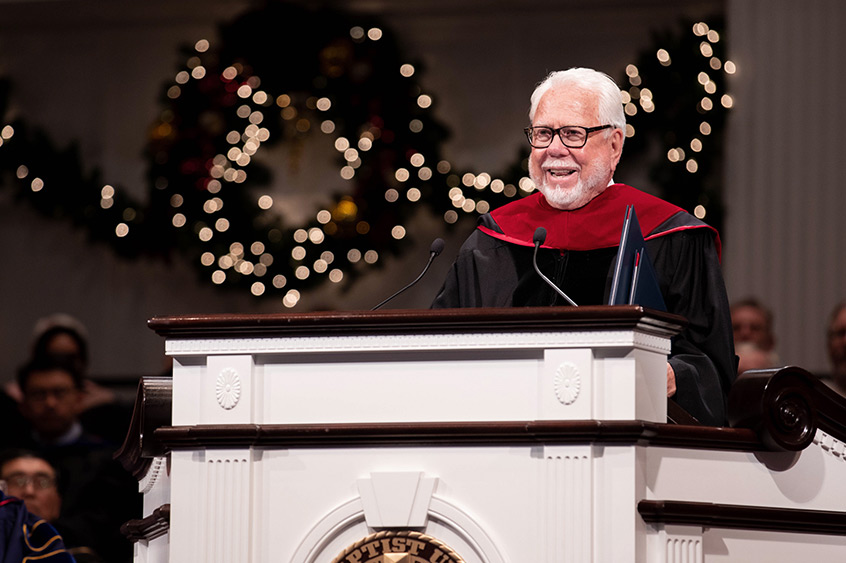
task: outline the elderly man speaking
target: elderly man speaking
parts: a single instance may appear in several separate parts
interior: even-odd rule
[[[623,151],[625,120],[619,89],[610,77],[593,69],[576,68],[552,73],[533,91],[529,116],[532,126],[525,129],[531,149],[529,172],[538,192],[481,216],[478,228],[468,237],[432,306],[438,308],[567,305],[565,301],[535,273],[532,263],[535,230],[542,226],[549,233],[538,255],[539,268],[578,305],[597,305],[607,303],[626,206],[634,205],[668,310],[689,319],[689,326],[673,340],[667,368],[667,394],[703,424],[724,425],[726,396],[736,373],[729,308],[720,266],[720,240],[716,231],[678,207],[626,185],[613,183],[613,175]]]

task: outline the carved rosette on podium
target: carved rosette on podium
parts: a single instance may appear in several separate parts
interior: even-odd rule
[[[634,307],[358,312],[265,316],[218,316],[154,318],[150,326],[166,338],[166,352],[174,361],[173,381],[158,379],[142,383],[136,415],[120,459],[135,473],[145,494],[144,516],[126,526],[136,543],[136,562],[437,563],[700,562],[715,558],[734,561],[760,560],[768,548],[780,556],[808,548],[809,538],[826,538],[814,546],[819,557],[846,555],[846,517],[846,466],[836,424],[825,418],[829,435],[813,427],[777,429],[770,423],[766,436],[818,435],[818,441],[782,439],[794,452],[764,452],[781,438],[763,439],[756,416],[745,429],[716,429],[667,423],[666,356],[683,319]],[[802,419],[795,406],[806,398],[791,379],[789,389],[758,410],[781,413],[781,427]],[[748,397],[764,397],[760,382],[746,387]],[[823,532],[814,529],[815,518],[829,522]]]

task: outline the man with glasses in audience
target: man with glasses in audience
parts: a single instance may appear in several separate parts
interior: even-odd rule
[[[29,513],[45,521],[55,528],[54,533],[60,533],[66,550],[74,557],[77,562],[99,563],[103,560],[86,543],[96,536],[97,529],[89,529],[89,524],[84,518],[68,517],[61,517],[62,500],[58,482],[57,470],[43,457],[32,451],[17,449],[0,452],[0,483],[5,483],[5,496],[20,499]]]
[[[667,368],[667,394],[703,424],[724,425],[727,394],[736,373],[729,308],[719,262],[720,242],[716,231],[680,208],[626,185],[614,183],[613,176],[622,153],[626,126],[619,88],[609,76],[591,69],[577,68],[552,73],[537,86],[531,98],[530,125],[525,131],[530,145],[529,174],[538,192],[481,216],[478,227],[464,244],[432,307],[497,307],[563,305],[568,304],[535,273],[532,261],[535,229],[542,226],[549,233],[538,254],[539,268],[578,305],[606,304],[627,205],[634,205],[668,310],[688,318],[689,326],[674,340]]]
[[[82,404],[82,378],[72,363],[49,357],[38,357],[19,371],[18,380],[22,393],[21,412],[31,425],[32,434],[31,438],[37,443],[44,446],[61,446],[75,443],[83,437],[83,430],[78,418]]]
[[[3,453],[0,459],[0,479],[6,483],[6,494],[23,500],[28,511],[50,522],[55,521],[59,516],[61,508],[61,500],[58,489],[56,471],[48,461],[34,453],[24,450],[13,450]]]
[[[14,453],[9,456],[0,453],[0,560],[5,562],[30,561],[38,561],[42,563],[74,563],[75,559],[65,545],[63,539],[43,514],[58,514],[57,495],[55,487],[55,471],[46,463],[47,467],[13,463],[18,457],[30,458],[30,454]],[[36,508],[40,514],[33,513],[32,508]]]

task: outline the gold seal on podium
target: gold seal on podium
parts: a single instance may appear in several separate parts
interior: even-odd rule
[[[369,535],[344,549],[342,553],[334,559],[331,563],[465,563],[462,558],[442,542],[430,536],[418,532],[408,531],[381,531]]]

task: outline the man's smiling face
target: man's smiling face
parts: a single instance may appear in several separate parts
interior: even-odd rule
[[[529,163],[529,172],[532,180],[545,197],[549,204],[558,209],[569,210],[580,208],[602,192],[608,186],[620,157],[623,143],[623,132],[617,128],[590,133],[585,147],[574,149],[565,147],[557,134],[548,148],[532,148]],[[606,124],[598,122],[598,106],[597,97],[589,91],[571,86],[559,86],[551,89],[545,93],[538,104],[532,125],[538,127],[558,128],[567,125],[590,127]]]

